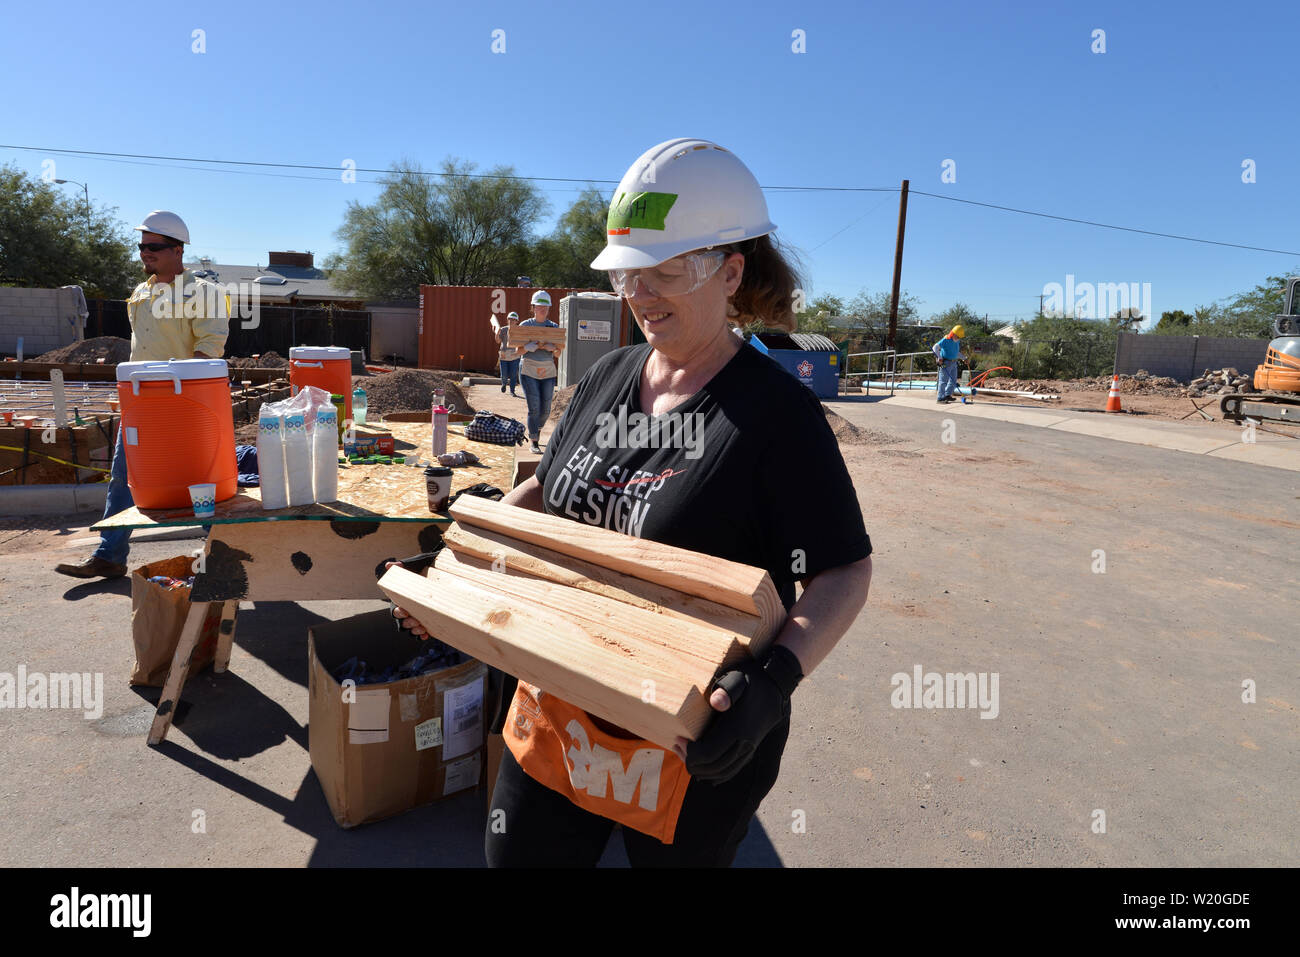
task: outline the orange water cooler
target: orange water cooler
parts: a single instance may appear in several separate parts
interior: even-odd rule
[[[342,394],[345,401],[345,419],[352,418],[351,352],[348,348],[328,346],[299,346],[290,348],[290,381],[294,395],[304,386],[314,386],[332,394]]]
[[[234,497],[237,487],[234,429],[227,363],[219,358],[121,363],[117,367],[118,390],[129,485],[135,504],[142,509],[191,507],[190,484],[215,483],[217,502]]]

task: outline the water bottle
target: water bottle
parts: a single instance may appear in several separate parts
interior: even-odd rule
[[[439,404],[434,406],[432,410],[432,454],[435,459],[447,451],[447,434],[449,410],[444,406]]]
[[[357,425],[366,425],[367,397],[366,392],[358,386],[353,393],[352,400],[353,422]]]

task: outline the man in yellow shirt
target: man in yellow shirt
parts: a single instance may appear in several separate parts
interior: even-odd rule
[[[220,287],[197,277],[183,266],[184,245],[190,242],[187,227],[180,217],[170,211],[154,210],[135,229],[142,233],[139,249],[147,280],[138,285],[127,302],[128,316],[132,328],[131,361],[164,361],[169,359],[222,358],[227,335],[231,301]],[[61,563],[54,570],[76,578],[121,577],[126,574],[126,559],[129,552],[130,530],[105,530],[93,556],[79,563]],[[123,447],[123,430],[119,426],[103,518],[107,518],[133,505],[127,479],[126,459]]]

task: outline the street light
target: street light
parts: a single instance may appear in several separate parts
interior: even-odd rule
[[[91,231],[90,206],[88,192],[88,185],[77,181],[65,179],[54,179],[53,182],[57,184],[63,184],[72,183],[78,185],[82,185],[85,197],[88,240],[89,240]]]

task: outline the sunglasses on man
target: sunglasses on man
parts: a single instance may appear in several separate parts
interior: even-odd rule
[[[156,253],[169,248],[177,248],[183,244],[177,243],[166,243],[152,242],[150,243],[139,243],[138,248],[140,252],[148,251]]]

